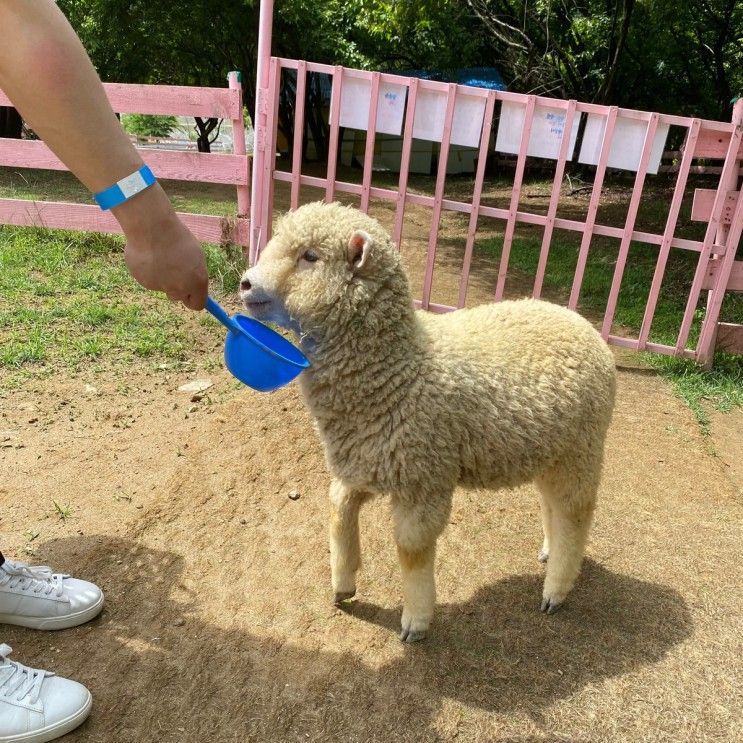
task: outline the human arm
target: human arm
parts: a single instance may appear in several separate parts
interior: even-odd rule
[[[107,99],[101,82],[78,38],[64,16],[52,0],[0,0],[0,86],[29,124],[68,168],[93,192],[101,191],[140,168],[143,161],[122,129]],[[130,272],[139,283],[149,289],[162,291],[193,309],[203,309],[207,293],[207,274],[204,256],[196,239],[179,219],[159,183],[154,185],[112,210],[127,238],[125,256]]]

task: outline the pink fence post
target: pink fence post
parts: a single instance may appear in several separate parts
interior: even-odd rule
[[[563,132],[547,214],[547,219],[543,236],[532,295],[535,299],[540,297],[554,228],[556,214],[559,203],[566,162],[573,154],[569,152],[573,125],[577,104],[575,100],[569,100],[563,127]]]
[[[456,96],[457,84],[448,84],[447,104],[442,142],[440,146],[432,218],[427,254],[427,262],[424,277],[424,282],[422,300],[423,309],[428,309],[431,293],[436,252],[446,177]]]
[[[574,279],[568,303],[569,308],[575,310],[577,306],[588,254],[595,224],[607,164],[610,151],[611,142],[618,112],[617,107],[611,107],[608,112],[600,153],[594,177],[594,182],[579,252]]]
[[[307,61],[299,61],[297,67],[293,145],[292,160],[292,175],[290,207],[295,210],[298,206],[303,152],[304,126],[305,103],[307,68]]]
[[[693,119],[687,134],[682,160],[678,174],[660,248],[638,339],[638,350],[644,350],[646,346],[652,324],[673,239],[684,195],[701,123],[699,119]]]
[[[697,355],[700,363],[706,363],[712,358],[714,333],[729,274],[729,269],[734,261],[737,244],[740,234],[737,226],[727,234],[720,229],[722,212],[731,184],[737,184],[739,151],[743,132],[740,124],[743,119],[743,109],[738,105],[734,110],[734,117],[739,117],[735,127],[732,131],[709,222],[707,227],[682,323],[676,343],[677,355],[685,348],[693,321],[695,310],[706,274],[711,255],[715,247],[714,237],[718,236],[724,241],[738,231],[738,237],[732,247],[728,245],[732,255],[726,255],[721,264],[722,271],[718,274],[713,291],[715,298],[715,307],[708,306],[697,347]],[[720,246],[725,251],[724,242],[716,249],[721,254]],[[740,200],[735,214],[740,214]],[[721,279],[724,273],[724,282],[721,286]]]
[[[254,153],[253,174],[250,212],[252,221],[249,258],[251,265],[257,260],[263,228],[261,221],[266,213],[263,207],[265,169],[264,165],[266,140],[268,127],[275,123],[268,118],[268,108],[265,102],[269,81],[269,66],[271,54],[271,46],[273,19],[273,0],[261,0],[260,4],[257,61],[255,114],[254,121]]]
[[[725,246],[725,254],[719,265],[714,285],[711,291],[697,346],[698,362],[706,366],[711,365],[714,354],[714,346],[720,312],[722,304],[736,256],[737,249],[743,230],[743,191],[738,197],[735,211],[730,226],[718,222],[717,241]],[[732,122],[735,128],[731,134],[731,141],[728,156],[732,153],[732,163],[725,162],[719,183],[717,199],[726,197],[727,190],[735,190],[738,184],[738,162],[741,158],[741,142],[743,138],[743,98],[739,98],[733,107]],[[737,149],[735,143],[737,139]]]
[[[369,205],[371,184],[373,172],[373,164],[375,145],[377,112],[379,101],[380,72],[374,72],[372,75],[369,114],[368,116],[364,162],[362,180],[362,190],[360,204],[360,208],[364,213],[368,212]]]
[[[245,132],[245,127],[242,112],[242,89],[239,72],[233,71],[228,74],[228,84],[230,89],[239,91],[240,116],[232,119],[233,153],[244,158],[245,166],[246,184],[237,184],[238,219],[244,219],[250,216],[250,188],[247,184],[249,183],[249,171],[250,163],[246,153]]]
[[[473,197],[462,269],[459,288],[458,307],[461,308],[465,307],[469,275],[480,210],[482,191],[494,111],[495,99],[495,92],[489,91],[486,101],[486,105],[482,128],[477,168],[475,179]]]
[[[607,339],[610,333],[631,241],[641,197],[657,129],[659,114],[652,113],[649,119],[632,193],[625,222],[624,233],[620,245],[603,321],[601,333],[603,338]]]
[[[409,171],[412,147],[415,113],[419,80],[415,78],[408,78],[408,97],[405,115],[405,124],[401,157],[400,173],[394,225],[392,238],[399,251],[401,246],[403,220],[406,202]]]
[[[495,300],[500,301],[503,296],[510,255],[511,246],[514,235],[521,190],[536,101],[536,96],[530,95],[527,99],[524,122],[517,162],[508,216],[503,241],[495,294]]]
[[[281,77],[281,67],[278,59],[272,57],[269,66],[269,82],[265,99],[269,117],[268,121],[272,123],[264,139],[262,194],[260,225],[260,236],[255,257],[256,261],[262,250],[270,239],[272,227],[274,186],[274,172],[275,168],[278,114]]]
[[[339,134],[340,110],[343,76],[343,66],[335,66],[333,74],[330,108],[330,130],[328,151],[325,201],[329,203],[333,200],[337,166],[337,158]]]

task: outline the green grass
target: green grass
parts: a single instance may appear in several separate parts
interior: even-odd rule
[[[73,510],[69,503],[63,504],[58,503],[56,500],[52,500],[56,516],[63,522],[67,522],[65,521],[72,516]]]
[[[197,350],[198,340],[192,337],[184,309],[139,287],[129,275],[123,259],[123,242],[121,238],[90,233],[72,233],[39,229],[0,227],[0,369],[4,369],[3,384],[7,385],[29,376],[43,375],[60,367],[75,369],[86,362],[127,365],[140,359],[157,363],[188,361]],[[206,245],[207,265],[217,292],[235,292],[243,260],[239,248]]]
[[[660,374],[671,382],[677,395],[686,402],[695,415],[704,433],[708,433],[710,420],[707,405],[712,405],[715,409],[725,412],[738,407],[743,407],[743,361],[739,355],[717,353],[715,359],[715,365],[711,371],[705,371],[689,360],[646,354],[648,363],[658,370]]]
[[[140,361],[155,364],[189,362],[198,353],[199,339],[194,337],[193,326],[217,334],[221,332],[212,321],[193,322],[193,316],[183,308],[141,288],[128,274],[123,258],[124,238],[97,234],[0,226],[0,386],[13,386],[30,377],[44,376],[60,368],[77,369],[81,364],[128,365]],[[57,200],[90,204],[90,195],[70,173],[46,171],[21,171],[0,167],[0,198]],[[234,188],[201,184],[167,183],[168,191],[177,209],[190,212],[220,215],[234,214],[236,199]],[[236,291],[244,262],[239,246],[204,245],[213,292],[231,294]]]
[[[670,381],[676,394],[688,404],[705,431],[709,423],[708,406],[724,411],[743,406],[743,357],[725,353],[716,353],[713,371],[707,372],[689,360],[649,353],[644,353],[644,360]],[[650,334],[651,341],[669,345],[675,345],[698,257],[696,253],[678,250],[673,252],[667,267]],[[626,265],[614,320],[614,329],[625,329],[637,334],[641,326],[658,249],[644,244],[632,243]],[[579,309],[597,323],[602,320],[613,276],[619,241],[598,237],[592,242],[580,294]],[[576,234],[555,233],[551,246],[544,284],[545,297],[565,302],[570,292],[576,267],[580,236]],[[541,247],[541,235],[515,237],[508,264],[516,279],[522,274],[530,290]],[[723,304],[721,320],[743,324],[743,295],[728,293]],[[687,346],[695,345],[704,313],[703,298],[699,301]],[[477,248],[497,258],[501,255],[502,238],[479,241]]]

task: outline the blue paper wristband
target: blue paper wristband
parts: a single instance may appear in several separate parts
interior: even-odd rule
[[[122,179],[112,186],[94,195],[95,200],[102,210],[108,210],[116,207],[140,193],[156,182],[156,179],[149,166],[145,165],[134,173]]]

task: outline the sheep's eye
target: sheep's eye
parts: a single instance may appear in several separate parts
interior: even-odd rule
[[[310,263],[318,262],[319,257],[313,250],[308,250],[302,255],[302,259]]]

